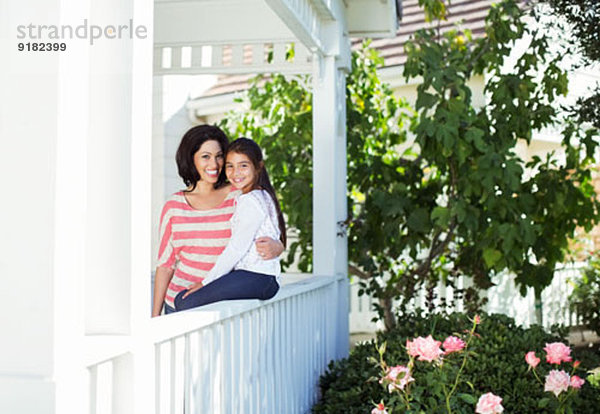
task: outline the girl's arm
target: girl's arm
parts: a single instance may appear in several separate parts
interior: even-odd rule
[[[166,292],[169,284],[171,280],[174,273],[174,269],[159,266],[156,270],[154,284],[154,293],[153,300],[152,317],[159,316],[162,310],[163,305]]]
[[[232,222],[232,236],[227,246],[218,258],[214,266],[209,272],[207,276],[202,283],[205,285],[230,272],[235,266],[251,248],[257,233],[266,216],[266,213],[251,196],[240,196],[236,208]]]

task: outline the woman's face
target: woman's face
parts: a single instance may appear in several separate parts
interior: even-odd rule
[[[194,155],[194,164],[200,176],[200,180],[210,183],[216,183],[224,164],[223,151],[218,141],[212,140],[204,142]]]
[[[233,152],[228,152],[225,168],[226,174],[228,179],[233,186],[245,193],[253,189],[256,181],[257,172],[251,160],[244,154]]]

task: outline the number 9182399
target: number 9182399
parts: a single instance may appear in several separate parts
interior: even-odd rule
[[[17,47],[19,51],[25,51],[29,52],[34,51],[34,52],[41,51],[39,52],[65,51],[67,47],[66,43],[48,42],[41,43],[35,42],[29,42],[25,43],[18,43]]]

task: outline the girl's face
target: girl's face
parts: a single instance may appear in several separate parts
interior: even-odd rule
[[[222,170],[224,162],[224,158],[222,149],[218,141],[212,140],[208,140],[203,143],[194,155],[194,164],[200,176],[200,180],[210,183],[216,183],[218,179],[220,171]]]
[[[240,190],[244,193],[246,193],[252,190],[257,180],[257,171],[252,162],[246,155],[234,152],[228,153],[225,165],[225,169],[227,177],[234,187]]]

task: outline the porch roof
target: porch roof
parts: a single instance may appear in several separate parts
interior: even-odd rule
[[[155,28],[154,37],[155,53],[154,74],[246,73],[271,72],[312,72],[312,54],[331,55],[343,54],[347,45],[339,45],[337,33],[342,32],[349,37],[364,36],[377,37],[394,35],[397,29],[396,0],[155,0]],[[290,58],[285,52],[294,47],[294,57]]]

